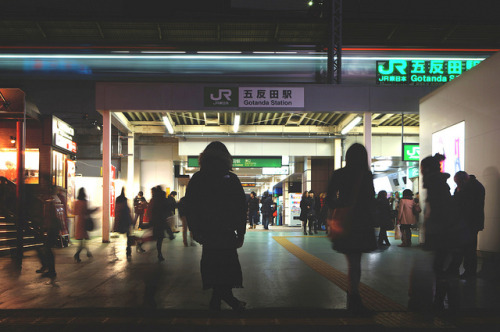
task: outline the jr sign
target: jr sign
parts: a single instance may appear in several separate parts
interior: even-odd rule
[[[228,87],[204,87],[204,107],[238,107],[238,88],[232,87],[226,88]]]

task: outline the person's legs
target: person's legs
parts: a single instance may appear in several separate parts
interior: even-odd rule
[[[269,223],[269,215],[267,214],[263,214],[263,223],[264,229],[268,229]]]
[[[303,229],[304,236],[305,235],[307,235],[307,219],[304,221],[302,221]]]
[[[345,254],[348,264],[348,276],[347,299],[347,308],[349,311],[360,312],[366,310],[363,305],[361,299],[359,291],[359,287],[361,276],[361,252],[353,253]]]
[[[84,240],[82,239],[80,240],[79,241],[79,245],[77,251],[74,256],[74,258],[76,262],[80,262],[81,260],[79,256],[81,251],[83,250],[83,242]]]
[[[464,271],[464,277],[472,277],[476,276],[477,272],[477,232],[474,233],[472,243],[468,244],[464,249],[464,257],[463,261]]]
[[[161,237],[157,239],[156,247],[157,247],[158,256],[158,260],[160,261],[164,261],[164,258],[162,254],[162,246],[163,238]]]

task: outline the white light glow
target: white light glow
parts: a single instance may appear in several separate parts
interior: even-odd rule
[[[348,124],[342,129],[341,134],[344,135],[346,134],[353,129],[356,125],[360,123],[362,118],[359,116],[355,118]]]
[[[240,123],[240,116],[241,118],[240,114],[235,114],[234,122],[233,127],[233,132],[236,133],[238,132]]]
[[[175,132],[171,122],[168,116],[163,116],[163,121],[166,127],[168,132],[172,135]]]

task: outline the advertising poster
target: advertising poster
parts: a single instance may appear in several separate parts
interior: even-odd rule
[[[441,166],[441,171],[450,174],[450,178],[448,180],[448,184],[450,187],[452,194],[456,187],[456,185],[453,179],[456,172],[465,170],[465,147],[464,143],[465,137],[465,122],[461,122],[459,123],[439,131],[432,134],[432,156],[436,153],[442,154],[446,157]]]

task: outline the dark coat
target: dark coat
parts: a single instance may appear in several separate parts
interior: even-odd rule
[[[246,231],[247,206],[245,194],[240,181],[234,173],[227,171],[219,171],[213,168],[208,170],[202,170],[194,174],[190,180],[185,194],[186,207],[185,211],[189,228],[195,240],[203,245],[202,257],[200,266],[202,278],[203,288],[207,289],[221,286],[233,288],[243,288],[242,272],[237,253],[237,249]]]
[[[171,216],[175,215],[175,210],[177,207],[177,203],[174,197],[169,195],[167,198],[167,205],[166,209],[167,209],[166,213],[167,217],[171,217]]]
[[[340,207],[353,206],[352,215],[350,219],[349,231],[347,235],[333,242],[333,248],[339,252],[343,253],[368,252],[375,250],[377,246],[373,227],[374,223],[374,213],[375,193],[373,183],[373,177],[371,171],[358,171],[348,168],[343,168],[333,172],[327,191],[326,204],[330,210]],[[356,193],[356,184],[359,184],[358,188]],[[353,197],[355,193],[357,197]]]
[[[308,197],[304,197],[304,195],[301,199],[300,204],[300,213],[299,220],[303,221],[303,222],[307,221],[308,205]]]
[[[167,211],[167,199],[163,194],[156,194],[150,201],[147,212],[148,213],[149,221],[153,228],[153,236],[155,239],[164,238],[165,236],[166,225]]]
[[[458,206],[460,210],[460,214],[464,216],[467,227],[472,232],[477,232],[484,229],[484,213],[485,191],[484,186],[472,175],[461,191],[455,190],[454,196],[456,197]]]
[[[446,182],[450,175],[446,173],[435,173],[424,177],[423,187],[427,189],[427,194],[426,203],[430,211],[425,221],[425,245],[427,249],[435,250],[456,248],[461,246],[467,242],[467,233],[465,227],[465,219],[459,214],[458,200],[451,196],[449,185]]]
[[[270,215],[274,212],[273,207],[274,202],[273,201],[271,196],[268,195],[263,197],[261,201],[261,211],[263,215]]]
[[[115,218],[113,231],[118,232],[123,234],[128,232],[132,223],[131,212],[127,202],[127,199],[123,196],[118,196],[116,200],[115,209]]]
[[[250,198],[248,202],[248,211],[251,212],[258,212],[259,210],[259,199],[256,197],[252,198]]]
[[[392,229],[394,228],[392,212],[391,206],[389,200],[386,198],[377,198],[375,206],[375,215],[376,225],[384,229]]]

